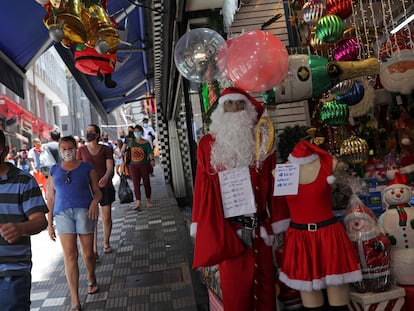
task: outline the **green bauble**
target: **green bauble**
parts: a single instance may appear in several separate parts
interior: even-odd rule
[[[335,15],[328,15],[321,18],[318,22],[316,26],[316,35],[319,40],[325,43],[331,43],[337,41],[342,36],[345,29],[345,24],[341,18]]]

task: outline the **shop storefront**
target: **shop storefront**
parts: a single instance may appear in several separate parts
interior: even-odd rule
[[[54,128],[42,120],[41,120],[35,115],[24,108],[6,96],[0,94],[0,126],[1,128],[9,139],[9,145],[20,147],[21,144],[28,144],[30,147],[33,138],[38,137],[43,141],[49,140],[49,132]]]

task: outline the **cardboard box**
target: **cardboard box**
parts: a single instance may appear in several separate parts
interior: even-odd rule
[[[405,304],[405,292],[404,288],[400,287],[395,287],[386,292],[372,293],[374,292],[362,293],[351,292],[351,300],[348,306],[349,310],[354,311],[406,311]]]
[[[373,208],[382,208],[382,198],[381,193],[380,191],[377,191],[373,192],[369,192],[365,197],[365,203],[367,206],[368,207],[372,209]]]
[[[370,192],[372,189],[376,189],[377,185],[377,182],[376,178],[363,178],[364,183],[365,182],[367,189],[369,189]]]

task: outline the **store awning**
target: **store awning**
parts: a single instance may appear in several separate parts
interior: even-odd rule
[[[24,1],[1,1],[0,6],[0,81],[24,99],[24,85],[25,73],[39,56],[47,49],[54,45],[71,72],[80,85],[92,104],[99,110],[108,112],[125,103],[139,98],[150,91],[150,87],[146,57],[148,50],[148,35],[145,31],[144,23],[146,11],[137,1],[121,0],[108,1],[107,7],[109,15],[119,22],[118,32],[124,42],[118,46],[117,57],[117,67],[111,78],[118,83],[115,88],[108,88],[94,76],[86,75],[78,71],[74,66],[74,48],[68,49],[50,39],[48,31],[43,22],[46,11],[41,5],[34,0]]]

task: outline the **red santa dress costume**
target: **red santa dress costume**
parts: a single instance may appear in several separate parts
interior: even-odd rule
[[[211,164],[211,152],[215,139],[212,134],[207,134],[200,141],[197,151],[198,164],[195,181],[191,231],[195,239],[193,268],[218,264],[223,299],[224,311],[249,311],[253,310],[264,311],[276,311],[275,276],[271,243],[265,239],[273,235],[271,223],[276,201],[272,198],[274,182],[272,171],[275,166],[275,158],[274,154],[265,159],[259,168],[251,166],[249,170],[257,210],[253,218],[261,224],[254,226],[254,235],[252,248],[245,247],[236,232],[241,226],[224,218],[218,173],[213,168]],[[242,98],[255,107],[260,117],[264,107],[244,91],[234,88],[229,88],[224,91],[219,100],[219,105],[226,99],[238,100]]]
[[[296,145],[289,157],[290,163],[303,164],[310,163],[319,159],[320,163],[319,173],[314,181],[307,184],[299,184],[298,195],[287,195],[286,199],[291,219],[285,236],[284,255],[279,277],[281,281],[290,287],[302,291],[309,291],[320,290],[332,286],[361,281],[362,277],[361,272],[357,264],[356,255],[352,245],[342,224],[338,222],[332,210],[331,199],[331,191],[329,183],[333,183],[332,168],[332,156],[326,151],[304,140]]]

